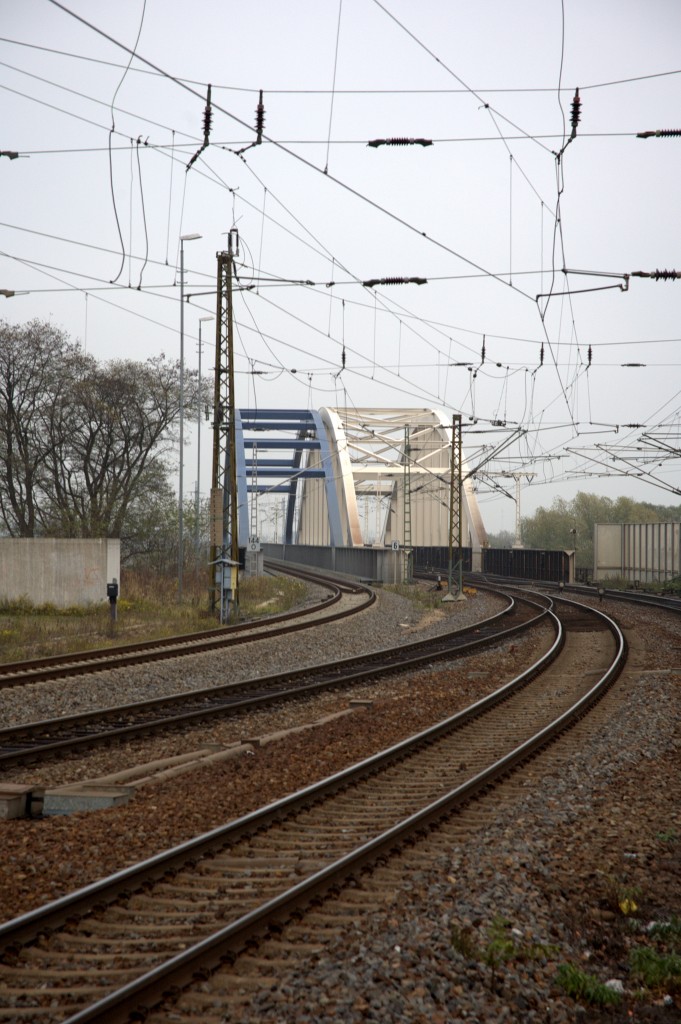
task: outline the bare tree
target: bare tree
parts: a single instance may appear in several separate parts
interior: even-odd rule
[[[154,490],[167,503],[168,480],[177,443],[176,427],[180,409],[179,364],[160,356],[143,362],[116,360],[100,364],[53,327],[35,321],[23,327],[0,326],[0,517],[11,536],[35,536],[41,534],[71,537],[121,536],[131,534],[125,527],[126,518],[137,503],[142,507]],[[191,416],[197,404],[197,375],[185,370],[184,381],[185,413]],[[207,392],[211,383],[203,381]]]
[[[60,398],[69,366],[80,350],[60,331],[48,324],[33,321],[23,326],[12,326],[0,322],[0,518],[10,536],[30,537],[45,530],[45,514],[49,515],[49,505],[45,493],[45,485],[49,475],[51,411]]]
[[[161,356],[142,363],[131,361],[113,361],[102,365],[92,364],[72,383],[54,417],[50,489],[56,529],[63,535],[94,536],[121,536],[127,511],[142,485],[165,478],[170,468],[169,457],[176,445],[175,427],[180,409],[179,366]],[[185,373],[186,405],[196,401],[195,392],[196,383],[191,374]]]

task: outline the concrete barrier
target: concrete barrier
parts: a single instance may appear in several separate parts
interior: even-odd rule
[[[105,602],[107,598],[106,584],[114,579],[120,580],[120,540],[114,539],[1,538],[0,543],[0,600],[14,601],[24,598],[36,605],[51,603],[58,607],[65,607]]]

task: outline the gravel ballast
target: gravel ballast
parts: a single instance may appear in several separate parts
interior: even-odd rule
[[[630,946],[647,942],[648,923],[681,916],[681,724],[678,620],[665,613],[607,606],[601,606],[622,621],[631,649],[629,667],[611,695],[574,732],[580,734],[582,755],[573,763],[564,763],[548,752],[545,789],[538,793],[539,762],[533,762],[531,779],[508,806],[469,843],[436,848],[405,881],[384,913],[361,921],[344,939],[283,976],[278,991],[255,992],[239,1020],[271,1022],[391,1021],[397,1024],[516,1021],[680,1021],[679,994],[672,988],[635,998],[636,985],[627,967]],[[502,651],[482,653],[461,671],[435,665],[408,684],[395,681],[373,690],[374,706],[311,730],[303,743],[295,735],[230,763],[203,768],[163,784],[141,789],[127,807],[66,818],[0,823],[4,854],[0,870],[0,897],[5,918],[98,876],[250,809],[256,792],[269,798],[305,785],[313,775],[328,774],[366,748],[368,734],[382,746],[420,727],[423,720],[456,702],[471,703],[488,683],[497,663],[507,668],[521,653],[507,643]],[[556,982],[559,966],[568,962],[602,981],[621,981],[626,993],[618,1008],[605,1010],[570,999]],[[635,894],[636,910],[623,913],[615,896]],[[405,628],[405,609],[400,605],[395,616],[398,631],[415,628],[418,613]],[[492,970],[490,950],[502,937],[505,954]],[[312,702],[301,717],[322,718],[323,707]],[[388,635],[384,621],[377,615],[373,631]],[[470,601],[464,614],[474,614],[475,601]]]

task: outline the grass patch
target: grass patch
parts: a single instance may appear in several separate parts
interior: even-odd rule
[[[681,991],[681,956],[677,953],[663,953],[646,946],[639,946],[630,951],[630,964],[633,977],[651,990]]]
[[[425,610],[442,609],[442,598],[447,593],[446,582],[443,582],[443,589],[439,591],[432,589],[427,589],[416,584],[385,584],[384,589],[408,600],[420,608]]]
[[[176,579],[161,579],[150,575],[126,571],[121,585],[121,596],[117,604],[117,621],[112,624],[109,603],[105,600],[98,604],[61,608],[51,605],[34,606],[26,599],[0,603],[0,664],[117,645],[216,628],[219,624],[209,609],[207,588],[192,580],[185,581],[182,603],[177,601]],[[290,610],[304,601],[308,589],[302,581],[281,577],[262,576],[241,579],[239,588],[241,618],[257,618]]]
[[[681,918],[673,917],[669,922],[657,922],[650,927],[648,932],[651,938],[658,939],[674,951],[681,953]]]
[[[608,987],[593,976],[567,963],[558,966],[556,978],[558,983],[568,995],[572,998],[589,1005],[600,1007],[610,1006],[619,1004],[622,996],[616,991]]]
[[[486,930],[487,940],[484,944],[477,942],[471,928],[452,925],[451,932],[452,948],[467,960],[474,960],[484,964],[491,969],[492,984],[494,985],[498,968],[502,965],[512,961],[523,963],[548,959],[556,954],[557,948],[550,945],[523,941],[521,935],[512,927],[512,923],[503,917],[496,917]]]

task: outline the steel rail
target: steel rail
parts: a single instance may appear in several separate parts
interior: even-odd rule
[[[447,658],[463,656],[476,649],[496,643],[535,626],[548,615],[546,610],[524,595],[520,601],[538,611],[534,617],[502,629],[496,628],[503,617],[518,610],[518,602],[509,596],[509,607],[469,627],[436,637],[285,673],[206,688],[144,701],[16,726],[0,730],[0,767],[8,767],[44,756],[186,725],[221,714],[232,714],[256,709],[279,701],[307,695],[342,686],[349,686]],[[148,712],[157,717],[145,717],[140,721],[120,724],[120,718],[144,715]],[[67,730],[67,736],[54,738],[54,733]],[[102,728],[108,718],[114,720],[112,727]]]
[[[631,591],[607,588],[597,584],[559,583],[548,580],[508,577],[491,574],[466,574],[466,580],[473,586],[488,584],[522,588],[538,588],[552,592],[566,593],[596,599],[606,599],[647,606],[657,607],[679,613],[681,612],[681,598],[637,590]]]
[[[596,609],[588,609],[613,634],[616,651],[610,665],[596,683],[568,709],[540,731],[464,783],[287,890],[113,992],[68,1018],[64,1024],[86,1024],[94,1021],[119,1022],[142,1016],[169,992],[189,983],[196,975],[238,955],[251,938],[260,937],[278,923],[286,921],[294,911],[341,884],[363,866],[389,854],[403,842],[422,832],[489,788],[498,780],[532,757],[588,712],[614,682],[626,658],[626,643],[617,623]],[[371,774],[389,760],[401,759],[409,748],[431,742],[439,735],[459,726],[493,704],[506,699],[519,686],[527,685],[526,675],[539,672],[545,663],[556,658],[565,635],[561,629],[552,649],[527,672],[464,711],[431,728],[329,778],[200,837],[23,916],[0,927],[0,946],[11,947],[90,910],[93,904],[103,905],[142,884],[144,879],[163,876],[178,863],[197,858],[205,850],[261,827],[266,818],[283,818],[295,807],[305,806],[327,791],[345,788],[358,773]]]
[[[161,875],[194,855],[200,855],[219,841],[237,839],[267,821],[304,806],[312,799],[345,787],[349,783],[399,758],[419,744],[427,743],[448,732],[465,725],[497,705],[528,684],[557,658],[564,645],[565,637],[559,620],[548,608],[543,612],[554,622],[556,634],[553,644],[534,664],[501,687],[462,710],[429,728],[322,780],[214,830],[84,888],[0,926],[0,950],[18,938],[23,940],[83,912],[90,906],[94,897],[107,903],[129,890],[130,882],[136,878],[147,878]]]
[[[261,640],[313,627],[318,623],[308,620],[310,616],[333,606],[340,601],[344,593],[365,594],[367,599],[363,605],[327,617],[322,621],[329,622],[337,620],[370,607],[376,600],[375,592],[368,587],[297,570],[291,570],[288,574],[331,589],[330,595],[322,601],[297,610],[215,629],[123,645],[113,648],[103,648],[47,657],[30,662],[17,662],[0,665],[0,689],[60,678],[65,679],[96,671],[103,671],[136,664],[142,661],[164,660],[216,649],[220,647]],[[301,619],[285,627],[276,624]]]

